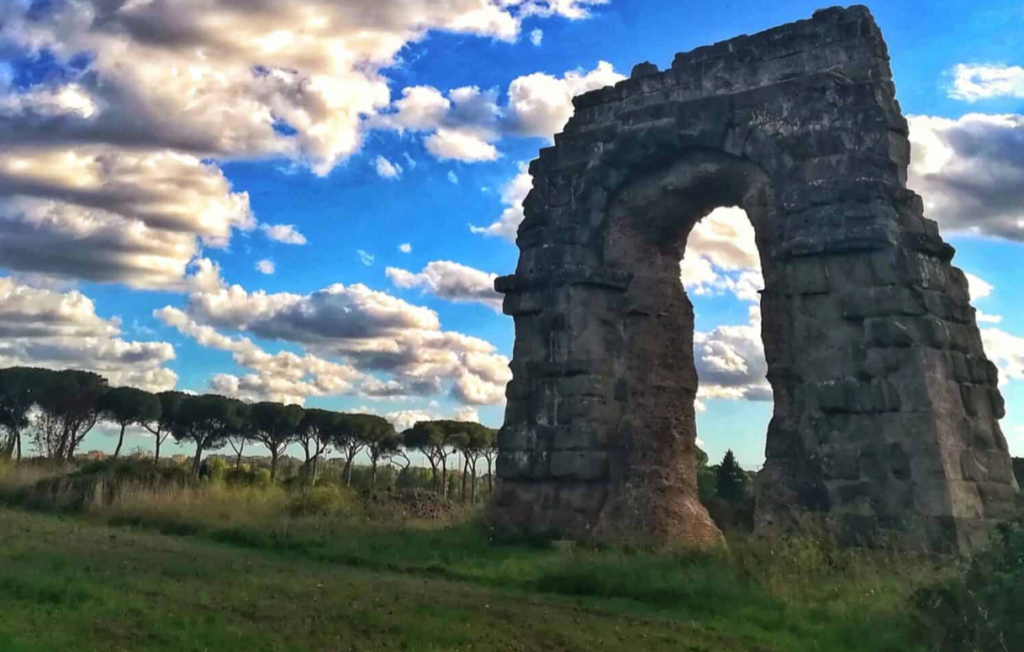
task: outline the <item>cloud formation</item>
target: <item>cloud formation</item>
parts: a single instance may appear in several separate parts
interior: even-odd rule
[[[518,77],[508,87],[506,104],[500,105],[498,89],[484,89],[474,86],[455,88],[446,94],[431,86],[404,87],[401,99],[394,101],[386,112],[373,120],[374,125],[402,132],[408,131],[425,133],[424,145],[437,159],[470,162],[492,161],[502,156],[494,143],[506,136],[540,137],[551,141],[555,133],[561,130],[573,113],[572,99],[575,95],[616,83],[625,78],[613,70],[611,64],[602,61],[592,70],[567,71],[562,77],[539,73]]]
[[[251,230],[255,225],[247,193],[235,193],[219,168],[190,155],[167,152],[129,152],[100,146],[71,149],[40,148],[4,149],[0,154],[0,266],[20,272],[121,283],[134,287],[170,289],[183,284],[189,264],[199,255],[200,244],[217,248],[227,246],[234,229]]]
[[[94,371],[103,375],[115,386],[130,385],[153,391],[161,391],[173,388],[177,381],[177,374],[163,365],[175,358],[174,348],[170,343],[127,341],[121,338],[120,322],[116,319],[103,319],[97,315],[93,301],[76,290],[60,292],[23,285],[10,278],[0,278],[0,367],[26,365],[55,369],[74,368]]]
[[[262,259],[255,264],[255,269],[261,273],[267,275],[272,275],[276,272],[276,267],[273,261],[269,259]]]
[[[402,175],[403,171],[402,166],[396,163],[393,163],[383,156],[379,154],[374,160],[373,165],[378,176],[387,179],[397,179]]]
[[[1024,380],[1024,337],[1019,337],[997,328],[985,328],[980,331],[986,355],[1000,370],[1000,384],[1004,384],[1010,380]]]
[[[973,103],[981,100],[1001,97],[1024,98],[1024,67],[995,64],[958,64],[951,71],[954,78],[953,84],[949,89],[949,97]]]
[[[749,310],[750,321],[747,325],[720,326],[707,333],[694,332],[694,358],[699,380],[698,397],[706,399],[742,399],[760,401],[772,401],[772,390],[766,379],[767,367],[761,334],[761,319],[759,306],[751,306]]]
[[[346,391],[377,397],[430,395],[445,391],[464,405],[498,405],[504,403],[504,388],[511,376],[507,357],[498,353],[495,347],[484,340],[451,331],[442,331],[437,313],[359,284],[348,286],[336,284],[310,294],[249,292],[237,285],[191,294],[185,311],[168,306],[154,315],[202,345],[234,352],[236,361],[265,376],[261,386],[284,375],[284,371],[267,372],[266,361],[271,359],[294,362],[301,369],[304,360],[316,359],[317,364],[342,364],[339,368],[330,367],[330,375],[354,384],[350,387],[335,383]],[[280,353],[269,358],[246,337],[232,337],[220,331],[250,333],[258,337],[299,345],[307,351],[302,355]],[[308,386],[296,386],[289,396],[294,401]],[[387,374],[391,379],[381,380],[374,374]],[[304,376],[291,379],[298,383]]]
[[[307,244],[307,238],[292,224],[262,224],[260,228],[268,239],[278,242],[291,245],[303,245]]]
[[[493,273],[489,273],[451,261],[432,261],[417,273],[394,267],[387,267],[386,274],[398,288],[419,288],[441,298],[456,302],[479,303],[501,313],[502,296],[494,290],[494,281],[498,275]]]
[[[15,86],[12,73],[0,76],[0,266],[21,272],[165,289],[186,287],[186,269],[200,254],[200,247],[227,247],[233,232],[255,227],[247,195],[233,190],[218,165],[225,160],[282,158],[322,176],[360,149],[371,117],[392,104],[384,70],[397,63],[400,50],[438,30],[514,42],[526,17],[584,18],[597,0],[456,0],[440,3],[423,0],[362,0],[341,4],[327,0],[299,0],[289,3],[183,0],[179,2],[115,2],[80,0],[57,3],[16,2],[5,5],[0,50],[28,59],[46,56],[53,73],[31,86]],[[492,144],[480,147],[478,130],[469,127],[434,133],[429,146],[440,156],[483,160],[497,156]],[[452,91],[454,119],[468,125],[483,118],[469,109],[494,104]],[[268,225],[265,234],[288,244],[304,244],[305,239],[287,225]],[[36,255],[42,251],[70,251],[70,256]]]
[[[468,225],[471,232],[489,237],[502,237],[514,244],[519,226],[524,219],[523,202],[534,185],[526,163],[521,162],[518,166],[519,171],[501,190],[501,200],[505,207],[496,221],[487,226]]]
[[[1021,201],[1021,189],[1024,185],[1024,115],[997,115],[967,114],[956,120],[924,116],[910,116],[911,162],[909,168],[908,186],[923,196],[927,216],[938,221],[945,231],[967,233],[1024,241],[1024,205]]]
[[[729,292],[742,301],[756,302],[760,301],[759,290],[764,288],[754,230],[745,212],[737,207],[717,208],[694,226],[687,239],[685,254],[680,266],[680,277],[685,290],[699,296],[720,295]]]

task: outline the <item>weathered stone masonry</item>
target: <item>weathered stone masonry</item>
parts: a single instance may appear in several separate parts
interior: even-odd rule
[[[1020,497],[998,419],[1004,416],[996,369],[984,354],[963,272],[949,264],[954,252],[923,213],[922,199],[905,187],[909,145],[881,33],[866,7],[824,9],[806,20],[677,55],[668,71],[640,63],[627,81],[574,98],[575,116],[530,166],[534,181],[517,241],[522,253],[515,274],[496,280],[517,329],[505,422],[500,434],[498,515],[505,524],[531,530],[558,530],[575,537],[704,545],[716,543],[721,535],[696,497],[694,398],[698,384],[693,358],[693,310],[679,283],[679,264],[692,226],[717,206],[742,206],[754,225],[766,286],[761,301],[764,344],[775,404],[767,436],[766,463],[757,483],[757,525],[764,531],[816,523],[846,542],[871,542],[882,536],[908,547],[966,550],[983,538],[986,524],[1007,517]]]

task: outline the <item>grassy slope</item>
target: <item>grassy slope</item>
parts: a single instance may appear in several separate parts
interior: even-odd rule
[[[776,562],[775,551],[728,560],[720,557],[666,556],[491,545],[480,528],[465,525],[439,529],[361,527],[339,521],[287,519],[275,525],[216,527],[183,514],[151,518],[121,513],[112,520],[145,525],[143,530],[97,524],[91,519],[35,515],[0,509],[0,649],[27,652],[50,650],[361,650],[572,650],[576,649],[771,650],[911,650],[908,615],[902,604],[909,591],[906,577],[898,577],[885,566],[859,565],[831,576],[818,573],[821,563],[814,549],[786,549]],[[153,529],[191,536],[162,536]]]
[[[72,519],[0,510],[0,648],[8,652],[111,650],[188,651],[381,650],[617,650],[639,646],[651,650],[755,650],[692,624],[659,617],[648,618],[559,599],[547,599],[439,579],[369,571],[265,554],[202,541],[106,527]]]

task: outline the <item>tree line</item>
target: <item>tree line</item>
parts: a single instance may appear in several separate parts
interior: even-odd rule
[[[355,457],[364,452],[371,465],[371,486],[376,483],[378,465],[395,462],[409,468],[408,450],[420,452],[429,462],[434,490],[447,494],[449,461],[457,452],[462,457],[462,495],[467,477],[472,480],[471,492],[475,499],[478,462],[486,461],[489,488],[496,451],[496,431],[477,423],[445,420],[423,421],[400,433],[386,419],[375,415],[346,413],[267,401],[254,403],[214,394],[193,395],[174,390],[154,393],[131,387],[111,387],[100,374],[78,370],[57,371],[24,367],[0,368],[0,458],[21,460],[25,434],[29,436],[38,454],[57,460],[72,460],[85,437],[98,422],[108,422],[120,428],[114,458],[120,456],[127,427],[140,426],[154,435],[154,460],[159,463],[161,446],[169,438],[195,447],[191,473],[199,476],[204,452],[231,446],[238,467],[246,446],[261,445],[269,451],[271,480],[276,479],[278,460],[290,444],[298,444],[305,453],[304,474],[315,484],[321,460],[334,450],[344,459],[343,481],[350,485]]]

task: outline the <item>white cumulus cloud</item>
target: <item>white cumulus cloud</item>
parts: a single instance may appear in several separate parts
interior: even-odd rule
[[[516,237],[519,226],[524,218],[523,201],[534,185],[526,163],[520,163],[518,173],[501,190],[501,201],[506,206],[496,221],[487,226],[482,226],[469,225],[471,232],[491,237],[493,236],[502,237],[511,242],[515,242]]]
[[[387,179],[397,179],[402,175],[403,171],[402,166],[396,163],[393,163],[383,156],[379,155],[374,160],[373,165],[378,176]]]
[[[954,80],[949,92],[950,97],[972,103],[981,100],[1000,97],[1024,98],[1024,67],[995,64],[958,64],[951,70]]]
[[[264,224],[259,227],[268,239],[286,244],[295,245],[303,245],[307,244],[307,238],[292,224],[278,224],[272,225],[268,224]]]
[[[178,380],[175,372],[163,365],[175,358],[175,351],[170,343],[154,341],[143,342],[122,340],[120,320],[103,318],[97,316],[94,302],[79,291],[60,292],[26,286],[10,278],[0,278],[0,367],[24,365],[56,369],[73,368],[93,371],[106,377],[113,386],[130,385],[153,391],[161,391],[173,388]]]
[[[275,263],[269,259],[262,259],[255,264],[255,269],[261,273],[267,275],[271,275],[275,273],[276,269]]]
[[[482,304],[497,312],[501,311],[502,297],[494,289],[494,284],[497,274],[489,273],[450,261],[435,261],[428,263],[418,274],[400,268],[390,267],[386,268],[386,274],[398,288],[419,288],[441,298],[457,302],[469,302]]]

